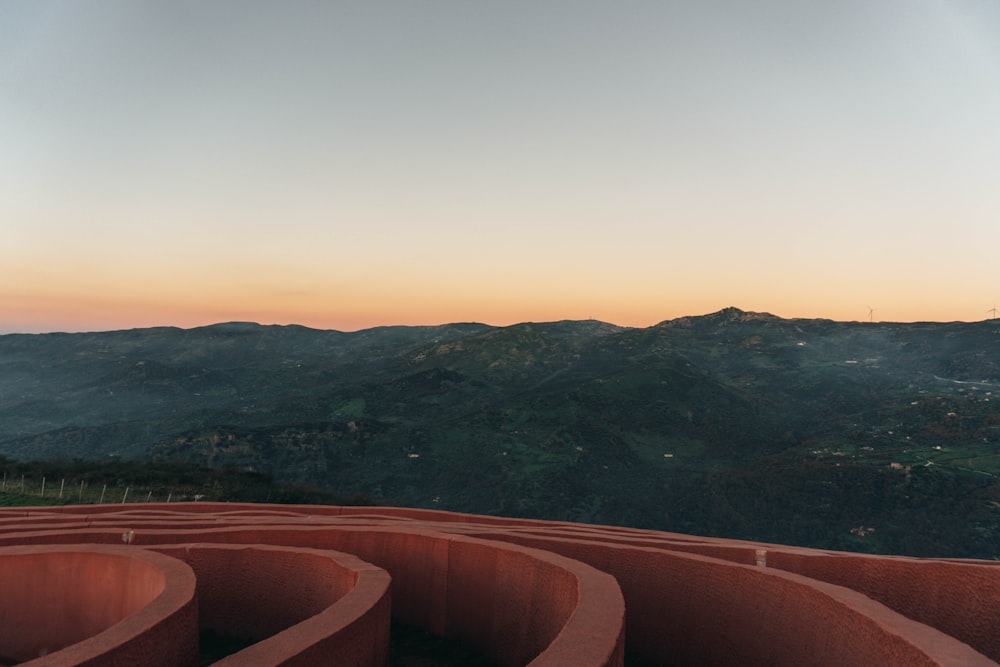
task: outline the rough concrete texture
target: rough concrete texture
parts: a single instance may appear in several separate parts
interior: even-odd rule
[[[623,665],[625,650],[650,663],[666,665],[996,665],[1000,655],[1000,563],[870,556],[612,527],[489,517],[414,509],[195,503],[80,506],[0,510],[0,589],[6,594],[0,618],[0,660],[27,661],[48,645],[66,647],[30,664],[120,664],[73,652],[96,645],[108,655],[128,647],[170,646],[157,664],[187,665],[197,660],[197,626],[255,642],[218,665],[383,665],[389,636],[389,616],[475,647],[501,665],[596,667]],[[155,664],[141,658],[129,664]],[[47,630],[18,631],[39,625]]]
[[[79,546],[29,546],[0,548],[0,590],[3,596],[0,612],[0,657],[6,664],[29,663],[33,665],[137,665],[164,666],[198,664],[198,628],[194,572],[182,562],[148,551],[117,546],[83,545]]]
[[[253,643],[249,647],[215,663],[219,665],[305,665],[322,664],[324,655],[336,655],[338,665],[371,666],[384,664],[388,651],[390,619],[389,574],[349,554],[332,551],[253,545],[184,544],[158,547],[152,549],[181,560],[193,569],[197,579],[199,625],[201,629]]]

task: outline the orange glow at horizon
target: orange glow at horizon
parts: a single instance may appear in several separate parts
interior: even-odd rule
[[[950,309],[923,304],[920,293],[895,298],[887,307],[884,293],[879,299],[847,298],[833,291],[824,296],[812,285],[802,285],[799,295],[788,289],[762,296],[770,285],[748,281],[667,289],[648,284],[635,286],[622,282],[604,285],[590,283],[573,290],[563,282],[524,278],[500,285],[486,281],[457,281],[453,285],[425,277],[385,277],[378,283],[304,285],[300,283],[282,284],[278,279],[257,275],[252,282],[233,281],[201,284],[194,277],[127,282],[121,275],[71,282],[67,279],[0,286],[0,332],[91,331],[167,326],[187,328],[229,321],[251,321],[263,324],[296,324],[313,328],[351,331],[385,325],[430,325],[474,321],[499,326],[525,322],[596,319],[622,326],[647,327],[672,318],[710,313],[729,306],[791,318],[823,318],[844,321],[867,321],[869,304],[877,321],[940,321],[989,319],[988,305],[953,300]]]
[[[868,321],[929,321],[982,321],[1000,301],[1000,187],[1000,90],[996,54],[1000,27],[990,3],[797,3],[795,12],[740,3],[637,3],[626,13],[609,3],[575,3],[572,11],[505,3],[439,3],[411,13],[407,2],[390,0],[408,19],[380,3],[293,3],[245,3],[235,23],[228,3],[0,3],[0,332],[104,330],[165,325],[190,327],[228,321],[281,323],[347,331],[383,325],[429,325],[470,320],[492,324],[592,318],[635,328],[732,306],[784,317]]]

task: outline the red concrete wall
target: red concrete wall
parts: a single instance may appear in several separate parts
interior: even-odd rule
[[[622,588],[628,610],[626,647],[644,659],[667,665],[936,665],[986,665],[994,663],[964,644],[932,628],[905,617],[852,590],[773,569],[741,565],[702,556],[651,549],[509,533],[490,533],[490,537],[548,549],[591,564],[614,575]]]
[[[609,666],[622,664],[624,602],[615,579],[586,565],[553,554],[509,544],[487,543],[459,536],[427,533],[408,526],[392,530],[381,527],[363,528],[341,527],[229,528],[210,531],[183,531],[174,535],[145,529],[136,531],[137,544],[161,544],[166,541],[211,539],[217,543],[291,544],[350,552],[388,571],[392,577],[392,616],[433,633],[466,642],[505,666],[530,664],[539,665]],[[580,581],[589,595],[580,597]]]
[[[0,593],[4,597],[0,610],[0,653],[6,661],[30,661],[32,665],[100,664],[105,665],[192,665],[197,663],[197,620],[194,573],[183,564],[156,554],[117,547],[32,547],[0,548]]]
[[[868,556],[602,526],[519,520],[403,508],[355,508],[200,503],[0,510],[0,545],[81,543],[68,549],[104,549],[103,543],[138,554],[157,548],[191,564],[197,573],[206,623],[228,632],[240,626],[249,611],[273,599],[275,606],[244,626],[258,642],[225,664],[323,664],[333,655],[350,656],[348,664],[364,664],[374,641],[384,647],[389,601],[386,577],[391,576],[391,614],[397,619],[470,644],[504,665],[599,667],[622,664],[625,649],[655,664],[744,665],[996,665],[1000,652],[1000,564]],[[330,561],[357,572],[364,565],[384,578],[359,576],[352,585]],[[117,631],[134,616],[128,616],[95,636]],[[310,576],[319,582],[313,589],[301,583]],[[127,532],[131,545],[121,546]]]
[[[884,557],[752,543],[737,540],[709,539],[647,531],[606,529],[602,544],[651,547],[656,549],[705,555],[751,566],[761,560],[769,567],[797,573],[822,581],[833,583],[861,592],[907,617],[928,625],[968,644],[993,660],[1000,660],[1000,569],[1000,563],[895,557]],[[583,539],[593,535],[586,528],[574,527],[557,532],[561,536]],[[523,534],[552,535],[553,531],[531,530]]]
[[[1000,564],[965,563],[926,559],[894,558],[874,558],[845,554],[776,550],[771,548],[767,554],[768,566],[852,588],[915,620],[925,623],[957,638],[996,660],[1000,660]]]
[[[197,578],[200,627],[231,637],[256,642],[252,646],[214,664],[309,665],[325,661],[323,657],[336,656],[336,663],[345,667],[373,667],[384,664],[387,657],[390,625],[390,578],[388,573],[351,555],[332,551],[264,546],[188,544],[166,547],[155,547],[155,551],[174,557],[191,566]]]

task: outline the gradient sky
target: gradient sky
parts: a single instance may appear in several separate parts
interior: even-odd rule
[[[0,0],[0,332],[81,331],[242,320],[351,330],[384,324],[491,323],[589,318],[637,327],[733,305],[783,316],[862,320],[905,321],[986,319],[1000,302],[1000,3],[993,0],[666,1],[375,1],[337,2]]]

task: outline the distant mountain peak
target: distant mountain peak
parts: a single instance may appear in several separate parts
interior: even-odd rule
[[[771,313],[763,312],[745,311],[736,307],[730,306],[705,316],[705,318],[730,321],[747,321],[765,319],[780,319]]]
[[[255,331],[266,326],[255,322],[235,321],[231,321],[208,325],[200,328],[218,331],[230,331],[234,332],[251,331]]]
[[[777,320],[782,319],[770,313],[764,312],[745,311],[734,306],[730,306],[713,313],[699,316],[686,316],[662,322],[656,326],[669,327],[679,326],[688,327],[698,322],[707,323],[717,323],[722,324],[734,322],[746,322],[758,320]]]

